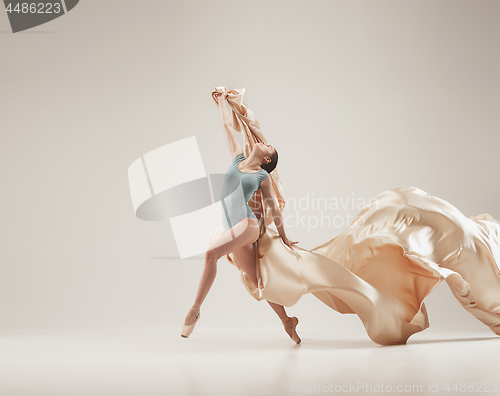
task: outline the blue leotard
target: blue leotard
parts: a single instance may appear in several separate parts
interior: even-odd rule
[[[260,187],[261,181],[270,176],[264,168],[256,172],[248,173],[243,172],[238,169],[238,164],[247,158],[243,154],[236,156],[226,173],[221,191],[221,200],[223,209],[222,216],[223,227],[227,230],[233,227],[240,221],[245,218],[252,218],[257,219],[252,210],[247,203],[251,197]]]

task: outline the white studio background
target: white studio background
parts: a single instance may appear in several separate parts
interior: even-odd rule
[[[256,115],[269,142],[280,151],[279,167],[285,198],[299,200],[305,197],[335,199],[347,205],[326,214],[347,219],[360,211],[347,199],[368,200],[381,192],[399,186],[414,186],[453,204],[467,217],[486,212],[500,219],[500,186],[498,182],[500,135],[500,52],[499,2],[495,0],[343,1],[174,1],[84,0],[68,15],[22,33],[11,34],[6,14],[0,14],[1,225],[0,331],[36,331],[179,330],[194,299],[203,264],[202,260],[171,260],[178,254],[169,222],[143,222],[134,216],[126,172],[132,161],[160,146],[195,135],[208,173],[224,173],[231,160],[217,108],[210,95],[213,87],[246,88],[245,101]],[[202,308],[203,319],[195,330],[281,330],[281,323],[265,302],[256,302],[245,290],[234,267],[223,257],[219,262],[217,278]],[[300,318],[302,330],[363,329],[357,315],[340,315],[309,294],[288,311]],[[460,306],[443,282],[426,301],[432,327],[485,327]],[[287,228],[288,236],[309,250],[338,235],[348,224]],[[320,210],[298,210],[300,216],[319,216]],[[283,214],[296,215],[288,207]]]

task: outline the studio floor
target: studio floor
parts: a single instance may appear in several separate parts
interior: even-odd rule
[[[189,339],[180,338],[180,332],[102,333],[0,333],[0,394],[7,396],[37,395],[59,396],[97,396],[198,395],[223,396],[317,394],[373,394],[388,393],[421,394],[499,394],[500,350],[500,338],[488,330],[434,330],[428,329],[411,337],[406,345],[384,347],[374,343],[361,331],[301,332],[302,345],[295,345],[284,332],[219,333],[195,331]]]

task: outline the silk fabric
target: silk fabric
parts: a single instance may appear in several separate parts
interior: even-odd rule
[[[416,187],[399,187],[381,193],[359,212],[349,227],[336,237],[308,251],[295,244],[293,251],[283,243],[278,233],[269,227],[269,212],[262,209],[262,205],[253,207],[260,224],[260,235],[256,243],[256,263],[258,286],[254,284],[238,264],[232,253],[227,256],[229,261],[239,269],[242,283],[253,298],[259,301],[266,300],[288,307],[297,303],[303,294],[310,293],[335,311],[345,314],[357,314],[363,323],[369,337],[380,345],[404,344],[411,335],[428,328],[429,323],[424,300],[442,281],[446,281],[457,300],[466,310],[491,329],[495,334],[500,335],[500,223],[487,213],[468,218],[451,204]],[[264,139],[255,117],[243,103],[243,90],[231,90],[228,97],[233,113],[233,124],[237,119],[238,131],[244,131],[245,151],[248,155],[255,142]],[[285,202],[276,169],[271,175],[275,192],[279,198],[280,210],[284,210]],[[222,226],[210,235],[210,244],[225,231]],[[212,94],[214,98],[223,91],[224,87],[217,87]],[[258,192],[254,202],[261,203],[261,198]]]

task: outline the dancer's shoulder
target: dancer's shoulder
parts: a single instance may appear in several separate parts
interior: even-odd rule
[[[246,158],[243,153],[241,153],[234,156],[233,161],[234,162],[240,162],[244,160],[245,158],[246,160]]]

